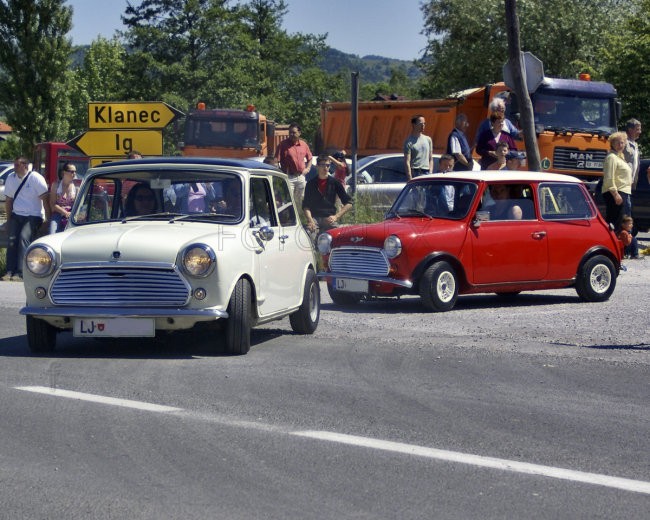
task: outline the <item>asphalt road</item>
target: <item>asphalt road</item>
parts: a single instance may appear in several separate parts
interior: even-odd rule
[[[650,508],[650,318],[650,259],[628,263],[611,300],[602,304],[581,304],[572,290],[522,294],[513,305],[489,295],[461,297],[456,310],[441,315],[424,312],[417,298],[366,303],[345,311],[333,307],[325,293],[320,327],[312,337],[293,335],[286,319],[254,331],[252,351],[242,358],[215,354],[216,339],[199,334],[183,334],[170,341],[82,341],[62,334],[55,355],[35,358],[27,349],[23,318],[17,315],[23,300],[22,283],[0,283],[0,518],[97,519],[151,518],[217,519],[526,519],[646,519]]]

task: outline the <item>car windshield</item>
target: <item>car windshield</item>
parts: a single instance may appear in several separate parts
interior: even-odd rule
[[[451,219],[462,219],[467,216],[477,191],[477,185],[471,182],[455,180],[436,179],[425,181],[415,182],[407,185],[397,199],[388,214],[386,218],[421,217]]]
[[[82,185],[73,210],[72,222],[76,225],[109,221],[158,220],[174,219],[212,221],[223,223],[235,223],[241,221],[243,214],[242,177],[233,172],[212,172],[171,169],[154,169],[123,172],[108,172],[104,174],[95,175]]]

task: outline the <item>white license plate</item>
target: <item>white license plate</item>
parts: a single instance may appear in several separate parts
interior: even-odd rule
[[[151,337],[155,336],[155,320],[151,318],[77,318],[74,321],[73,336],[78,337]]]
[[[586,161],[585,164],[586,168],[593,169],[602,169],[604,164],[603,162]]]
[[[345,292],[364,293],[368,293],[368,281],[364,280],[349,279],[343,278],[336,278],[335,281],[334,286],[338,291]]]

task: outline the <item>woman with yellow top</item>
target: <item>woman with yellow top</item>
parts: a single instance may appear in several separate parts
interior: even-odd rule
[[[627,136],[625,132],[615,132],[609,136],[610,150],[604,162],[602,192],[606,205],[606,221],[615,226],[616,230],[620,229],[621,222],[624,215],[631,215],[631,197],[632,171],[630,166],[624,159],[623,152],[627,143]]]

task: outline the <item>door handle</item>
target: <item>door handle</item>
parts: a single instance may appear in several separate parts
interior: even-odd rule
[[[544,238],[545,238],[547,233],[544,231],[540,231],[536,232],[533,232],[532,234],[532,238],[536,240],[540,240]]]

